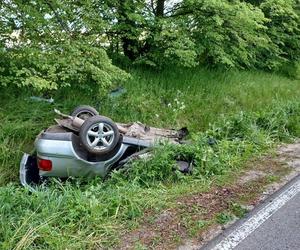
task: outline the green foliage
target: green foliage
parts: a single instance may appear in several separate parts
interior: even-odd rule
[[[251,132],[248,127],[248,120],[251,124],[249,112],[258,112],[278,103],[284,103],[291,99],[297,99],[300,94],[299,82],[280,76],[259,72],[212,71],[200,68],[194,69],[185,69],[171,68],[158,72],[151,70],[131,69],[129,73],[133,76],[124,85],[128,92],[117,98],[108,98],[104,95],[99,95],[94,92],[80,91],[75,88],[59,90],[52,96],[55,101],[52,106],[46,103],[33,101],[29,98],[32,93],[19,89],[7,88],[11,90],[0,87],[0,119],[4,122],[0,124],[0,150],[0,164],[5,170],[0,172],[0,185],[17,179],[17,168],[22,152],[30,152],[33,148],[33,141],[40,130],[52,124],[55,117],[52,108],[57,108],[68,114],[76,106],[82,104],[88,104],[97,108],[100,113],[111,118],[115,121],[124,122],[140,121],[146,124],[159,127],[174,128],[187,127],[193,133],[209,129],[213,131],[220,127],[226,128],[220,136],[214,132],[214,137],[221,137],[227,134],[232,138],[235,134],[240,138],[245,138],[245,134]],[[263,144],[266,138],[264,132],[254,130],[252,138],[258,145]],[[289,118],[288,126],[299,132],[298,119],[296,115]],[[285,112],[279,109],[272,115],[282,117],[282,124],[285,124]],[[224,123],[229,122],[228,117],[231,117],[229,126],[225,127]],[[230,143],[223,143],[229,147]]]
[[[124,172],[127,180],[134,181],[147,186],[153,183],[164,181],[182,180],[182,176],[176,170],[175,160],[185,160],[193,163],[194,167],[193,178],[200,178],[207,176],[220,175],[232,168],[236,168],[246,159],[251,155],[271,146],[274,142],[288,139],[299,135],[299,129],[300,115],[300,102],[292,102],[282,105],[278,105],[270,109],[257,113],[250,113],[246,114],[242,113],[223,119],[218,123],[213,124],[205,133],[201,133],[193,136],[193,144],[180,146],[174,145],[159,146],[154,152],[155,157],[148,159],[134,162],[132,166]]]
[[[27,191],[13,185],[9,185],[5,188],[0,188],[0,213],[1,217],[0,234],[0,248],[3,249],[63,249],[67,248],[78,249],[90,249],[100,247],[104,245],[108,248],[115,246],[118,242],[118,234],[114,231],[124,229],[123,223],[133,224],[136,217],[142,216],[142,210],[153,208],[154,203],[157,208],[161,202],[156,198],[163,194],[164,190],[144,190],[134,185],[128,186],[123,185],[113,186],[94,182],[86,186],[78,186],[69,182],[62,185],[58,182],[48,187],[48,191],[42,188],[35,193],[31,194]],[[148,203],[149,199],[155,202]],[[81,240],[74,240],[75,237]]]
[[[230,210],[236,217],[240,218],[245,217],[243,216],[247,213],[247,209],[241,205],[237,203],[234,203],[234,202],[230,204]]]
[[[259,5],[265,0],[242,0],[242,1],[253,4],[254,5]]]
[[[300,80],[300,62],[298,61],[299,62],[286,63],[280,68],[279,72],[281,72],[291,78],[294,79]]]
[[[191,25],[192,32],[197,42],[198,53],[201,59],[212,65],[223,65],[229,67],[238,67],[247,68],[252,67],[258,62],[256,56],[262,48],[272,52],[275,49],[269,39],[265,32],[266,28],[265,26],[268,21],[264,16],[263,12],[258,8],[248,4],[237,1],[215,1],[203,0],[201,1],[186,1],[187,5],[194,9]]]
[[[217,1],[201,0],[185,0],[173,5],[164,0],[154,1],[137,0],[113,1],[101,1],[89,0],[84,2],[64,1],[35,1],[9,0],[1,2],[0,37],[0,60],[1,85],[31,86],[39,90],[49,90],[72,85],[90,89],[96,86],[102,91],[115,82],[126,79],[126,74],[112,66],[106,55],[107,52],[117,58],[123,56],[129,58],[128,65],[132,62],[162,68],[172,65],[183,67],[194,67],[199,64],[212,67],[251,68],[280,71],[292,77],[299,77],[300,44],[299,11],[296,0],[237,1],[221,0]]]
[[[168,65],[176,66],[181,67],[192,67],[197,65],[197,56],[195,43],[189,33],[186,29],[185,20],[180,19],[178,20],[173,20],[171,23],[170,20],[159,20],[156,24],[158,28],[156,28],[156,32],[154,34],[150,34],[151,38],[146,37],[146,43],[151,49],[135,60],[135,62],[139,64],[147,64],[151,66],[155,66],[162,67]]]
[[[193,145],[177,146],[168,145],[160,147],[152,158],[145,161],[137,161],[125,172],[115,172],[111,178],[104,182],[96,179],[85,184],[71,180],[63,184],[57,181],[46,187],[42,187],[36,192],[30,195],[26,190],[11,184],[0,188],[0,214],[1,218],[0,235],[0,249],[10,249],[16,247],[24,249],[47,249],[72,247],[74,249],[102,247],[107,248],[118,245],[119,234],[131,227],[143,216],[145,210],[153,209],[160,210],[167,201],[173,200],[173,196],[176,191],[176,181],[178,186],[188,186],[199,179],[204,183],[204,178],[211,180],[211,176],[222,175],[233,170],[237,171],[243,162],[252,155],[260,152],[266,144],[255,147],[251,146],[256,142],[251,140],[252,136],[246,137],[250,133],[245,127],[240,125],[245,118],[245,124],[250,120],[249,128],[257,121],[257,114],[242,116],[238,114],[239,125],[235,122],[237,117],[229,118],[223,126],[225,130],[233,131],[234,134],[244,135],[243,138],[231,139],[232,133],[226,133],[213,144],[209,145],[208,140],[213,135],[220,135],[214,129],[195,135]],[[183,176],[173,169],[174,157],[194,157],[194,171],[192,175]],[[272,134],[272,141],[277,138],[281,138],[280,133],[277,128],[281,123],[282,118],[274,118],[270,127],[268,122],[260,123],[266,132],[264,137],[266,141],[270,140],[269,134]],[[232,219],[232,213],[238,216],[243,216],[245,210],[237,204],[232,204],[229,210],[233,213],[223,212],[216,217],[216,221],[221,224],[225,224]],[[286,113],[285,118],[290,119],[295,115],[299,118],[300,102],[293,102],[287,105],[279,105],[282,112]],[[261,112],[260,117],[271,119],[272,111]],[[291,135],[294,129],[284,128],[286,135]],[[75,234],[79,240],[74,241]]]
[[[219,214],[218,214],[216,218],[217,222],[220,224],[225,224],[232,220],[233,218],[233,216],[229,213],[223,212]]]
[[[2,27],[0,37],[2,44],[0,48],[0,85],[6,86],[11,85],[20,87],[29,86],[39,91],[51,90],[70,86],[85,90],[97,90],[105,91],[113,84],[118,84],[122,81],[128,78],[127,74],[112,64],[101,44],[106,41],[101,35],[106,26],[102,18],[98,14],[96,7],[100,8],[95,1],[86,1],[82,4],[73,2],[51,1],[52,2],[30,1],[26,2],[17,0],[12,1],[4,1],[1,7],[1,13],[5,13],[5,18],[0,19],[0,27]]]
[[[105,90],[113,84],[119,83],[124,79],[128,78],[128,74],[116,67],[112,65],[110,60],[103,49],[91,46],[82,42],[65,42],[55,46],[53,45],[46,48],[32,48],[28,47],[17,49],[10,49],[4,52],[0,60],[0,66],[2,70],[2,75],[0,75],[0,84],[6,86],[11,85],[15,85],[19,87],[30,86],[38,90],[48,90],[71,86],[77,88],[85,90]]]
[[[267,0],[262,2],[260,6],[266,17],[271,21],[267,23],[267,33],[270,38],[272,42],[279,50],[278,54],[274,54],[268,55],[263,54],[264,57],[260,59],[266,58],[270,68],[279,68],[286,64],[296,64],[300,59],[300,18],[295,9],[297,1],[293,0]],[[293,67],[297,67],[296,65]]]
[[[114,53],[120,53],[119,49],[120,43],[124,54],[131,60],[135,60],[139,56],[142,45],[141,42],[141,38],[144,34],[148,27],[151,21],[146,19],[151,18],[150,12],[145,9],[146,4],[144,0],[127,0],[121,1],[115,0],[117,1],[107,1],[108,5],[111,9],[115,10],[111,16],[110,25],[110,30],[108,33],[108,37],[110,44],[110,51]]]

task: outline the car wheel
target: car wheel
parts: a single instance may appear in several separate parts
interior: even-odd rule
[[[120,137],[120,133],[119,133],[117,125],[109,118],[97,115],[89,118],[84,122],[80,129],[79,137],[84,148],[89,152],[98,155],[104,155],[109,153],[115,148],[119,141]]]
[[[99,115],[99,114],[96,109],[90,106],[86,105],[83,105],[76,107],[71,114],[71,116],[81,118],[79,119],[87,120],[89,118],[93,116]]]

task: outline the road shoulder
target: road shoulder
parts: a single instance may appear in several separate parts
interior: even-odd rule
[[[252,213],[252,210],[259,206],[274,193],[285,185],[300,173],[300,140],[294,143],[279,146],[274,152],[249,162],[245,168],[237,173],[233,173],[232,181],[229,182],[212,185],[209,190],[197,191],[176,198],[169,207],[159,213],[155,211],[147,211],[142,221],[137,228],[127,232],[121,237],[121,244],[117,249],[170,249],[189,250],[198,249],[206,245],[213,239],[225,231],[235,223]]]
[[[287,225],[289,223],[289,219],[293,220],[294,215],[292,210],[296,207],[296,204],[300,197],[300,175],[298,175],[262,202],[243,218],[239,220],[202,248],[204,250],[212,249],[213,250],[246,249],[283,249],[277,246],[283,243],[283,241],[285,246],[299,244],[300,242],[297,242],[299,232],[294,230]],[[293,237],[293,234],[295,239],[284,242],[286,238],[287,239]],[[285,233],[280,232],[282,227],[286,227]],[[287,248],[290,249],[297,249],[295,248]]]

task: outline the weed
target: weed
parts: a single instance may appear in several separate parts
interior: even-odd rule
[[[134,249],[135,250],[147,250],[148,248],[141,243],[139,242],[135,244]]]
[[[277,181],[281,178],[278,176],[274,175],[270,175],[266,177],[267,184],[268,183],[272,183]]]
[[[231,214],[227,212],[223,212],[219,213],[216,217],[216,219],[217,223],[221,224],[225,224],[231,221],[233,218],[232,214]]]
[[[247,213],[247,209],[245,208],[241,205],[237,203],[231,203],[230,205],[230,209],[231,213],[235,215],[236,217],[240,218],[245,217],[243,216]]]
[[[210,224],[210,221],[203,220],[199,220],[197,221],[196,221],[192,223],[189,226],[188,230],[191,237],[195,237],[199,232],[201,230],[206,227]]]

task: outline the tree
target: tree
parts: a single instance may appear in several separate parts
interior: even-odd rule
[[[115,82],[121,81],[129,77],[126,73],[115,66],[113,66],[102,45],[105,41],[104,34],[106,24],[99,13],[99,6],[96,6],[95,1],[88,1],[82,2],[78,1],[37,1],[7,0],[1,4],[1,12],[6,14],[0,20],[2,48],[0,62],[0,68],[2,73],[0,77],[1,85],[31,86],[38,90],[53,89],[60,87],[72,86],[86,89],[106,89]]]
[[[278,69],[285,64],[292,64],[300,61],[300,17],[296,9],[297,5],[297,1],[291,0],[265,0],[260,7],[264,13],[266,17],[270,20],[267,24],[267,33],[270,38],[272,42],[278,49],[279,53],[268,57],[269,64]]]
[[[105,89],[114,82],[126,79],[129,75],[112,64],[106,53],[126,57],[133,64],[146,64],[155,67],[164,67],[172,65],[191,67],[200,64],[217,67],[255,68],[273,70],[278,70],[286,65],[297,64],[300,56],[299,33],[299,0],[183,0],[174,2],[170,0],[94,0],[79,1],[71,0],[3,0],[0,4],[0,60],[1,84],[15,84],[19,86],[33,86],[38,89],[54,89],[62,86],[93,87]]]

